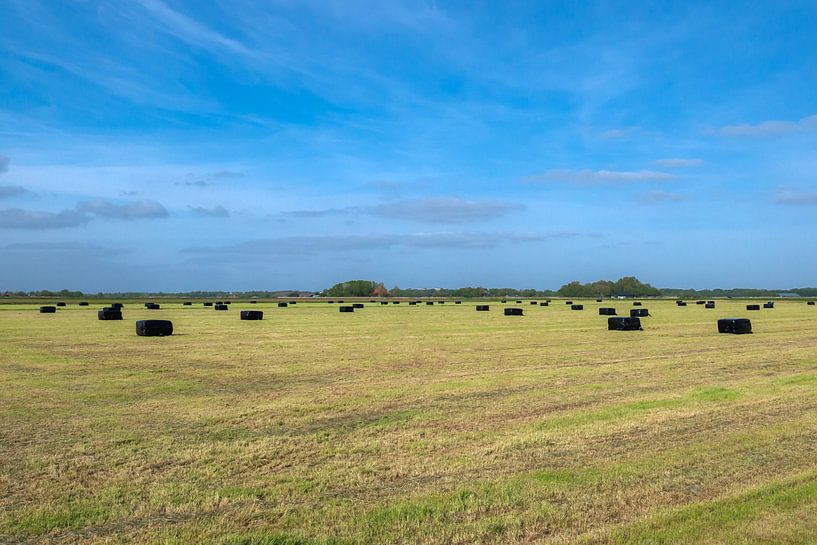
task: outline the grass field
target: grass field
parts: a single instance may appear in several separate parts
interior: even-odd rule
[[[585,302],[581,313],[556,300],[546,308],[523,303],[524,317],[503,317],[501,304],[492,301],[490,313],[476,313],[472,302],[439,306],[371,305],[352,314],[339,314],[336,304],[302,303],[288,308],[234,303],[227,313],[163,302],[161,311],[146,311],[139,302],[126,302],[123,322],[96,321],[97,304],[85,309],[73,303],[53,315],[39,315],[34,305],[0,305],[0,543],[207,543],[240,544],[397,543],[766,544],[817,543],[817,309],[800,301],[778,302],[773,310],[745,312],[745,301],[719,301],[714,311],[693,304],[678,309],[672,301],[644,301],[654,317],[643,319],[644,332],[608,332],[599,305],[628,311],[630,302]],[[151,317],[173,320],[177,334],[166,338],[135,337],[134,320]],[[717,317],[752,317],[754,335],[717,335]],[[263,322],[239,322],[239,309],[264,309]]]

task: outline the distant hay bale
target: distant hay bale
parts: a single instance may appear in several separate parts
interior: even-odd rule
[[[807,305],[811,306],[815,306],[815,301],[807,301]]]
[[[344,302],[344,300],[338,300],[339,305],[340,304],[343,304]]]
[[[599,315],[615,316],[616,312],[615,308],[603,307],[604,308],[599,308]]]
[[[571,305],[571,310],[578,311],[584,310],[583,309],[583,305],[581,304],[575,304]]]
[[[752,333],[751,321],[746,318],[724,318],[718,320],[718,333],[739,334],[748,334]]]
[[[642,303],[639,301],[635,301],[631,304],[634,306],[642,306]]]
[[[571,301],[565,301],[565,304],[568,305],[572,305],[573,303],[572,299]]]
[[[462,304],[462,301],[458,300],[457,300],[453,302],[457,305]]]
[[[42,306],[40,307],[39,308],[39,313],[56,313],[57,308],[55,307],[57,306]]]
[[[154,303],[150,303],[146,304],[146,309],[151,310],[159,310],[160,308],[160,304]]]
[[[774,302],[770,302],[764,303],[763,306],[764,309],[773,309],[774,307]]]
[[[222,301],[216,301],[215,304],[217,305],[221,305],[225,303]]]
[[[608,320],[608,330],[615,331],[639,331],[643,330],[639,317],[610,317]]]
[[[224,301],[224,303],[222,304],[226,305],[230,305],[231,303],[231,301]]]
[[[289,301],[289,304],[292,305],[298,304],[297,303],[297,301]]]
[[[383,305],[387,305],[390,303],[387,301],[381,301],[380,304]]]
[[[504,309],[504,315],[507,316],[522,316],[523,314],[523,309],[519,308],[509,307]]]
[[[433,306],[434,304],[434,302],[432,301],[426,301],[425,305],[426,304],[428,306]]]
[[[252,300],[248,303],[253,304],[257,304],[257,301],[256,300]]]
[[[173,334],[173,325],[171,321],[167,320],[140,320],[136,322],[136,334],[139,336],[169,336]]]
[[[476,311],[489,311],[489,305],[476,305]]]
[[[57,302],[56,305],[58,307],[66,307],[66,303],[64,302]]]
[[[335,302],[334,300],[330,300],[326,302],[329,304],[334,304]]]
[[[746,305],[746,310],[749,311],[757,311],[761,310],[761,308],[759,304],[748,304],[750,305]]]
[[[203,306],[208,307],[214,306],[212,302],[205,302],[204,301]]]
[[[392,301],[391,303],[394,305],[399,305],[400,303],[400,301]]]
[[[417,304],[417,302],[415,301],[410,301],[408,304],[411,306],[416,306]]]
[[[240,320],[263,320],[263,311],[253,310],[241,310],[240,313]]]
[[[687,306],[687,303],[683,301],[676,301],[676,305],[679,307],[683,307]]]
[[[82,301],[78,303],[78,306],[89,306],[89,303],[85,301]]]
[[[696,301],[696,304],[699,305],[703,305],[707,302],[705,301],[699,300],[701,301]]]
[[[186,301],[187,302],[183,302],[183,306],[192,306],[192,302]]]
[[[218,304],[214,305],[214,310],[217,311],[225,311],[229,310],[229,307],[225,304],[221,303],[223,304]]]
[[[714,309],[715,307],[715,303],[713,302],[706,302],[704,306],[706,310],[707,309]]]
[[[339,312],[344,313],[350,313],[354,312],[354,307],[352,306],[339,306]]]
[[[596,299],[596,302],[601,302],[604,300],[600,299]]]
[[[98,319],[103,321],[108,320],[122,320],[123,318],[122,311],[119,309],[111,307],[105,307],[98,311]]]
[[[630,317],[646,317],[650,316],[648,309],[644,308],[640,308],[638,309],[630,309]]]
[[[531,300],[530,305],[536,305],[539,304],[535,301],[532,301]]]
[[[501,300],[501,303],[507,303],[507,301],[508,300],[505,299]]]
[[[284,308],[288,307],[288,303],[284,302],[279,302],[278,304],[277,302],[277,307],[282,308]]]
[[[353,303],[353,308],[358,309],[364,308],[364,304],[362,303]]]
[[[547,302],[540,302],[538,306],[545,307],[549,306],[549,302],[545,301]]]
[[[520,304],[523,302],[520,300],[516,300],[515,302],[516,304]]]

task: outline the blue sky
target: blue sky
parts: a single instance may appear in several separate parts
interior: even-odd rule
[[[817,6],[812,2],[528,2],[182,1],[163,0],[46,2],[5,0],[0,25],[0,261],[0,289],[164,290],[321,288],[350,278],[369,278],[408,288],[470,285],[556,288],[565,282],[634,275],[661,287],[796,287],[817,284],[817,106]]]

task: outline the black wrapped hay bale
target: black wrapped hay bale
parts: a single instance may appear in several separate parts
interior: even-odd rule
[[[227,305],[223,304],[217,304],[215,305],[214,306],[214,310],[217,311],[225,311],[229,310],[229,307]]]
[[[338,302],[339,304],[343,304],[344,302],[344,300],[339,300]]]
[[[715,307],[715,303],[713,302],[708,302],[704,304],[705,309],[714,309]]]
[[[89,303],[85,301],[83,301],[78,303],[78,306],[89,306]]]
[[[616,312],[615,308],[611,308],[607,307],[608,308],[599,308],[599,315],[615,316]]]
[[[192,302],[188,301],[184,301],[186,302],[183,302],[183,306],[192,306]]]
[[[284,302],[279,302],[278,304],[277,302],[277,307],[282,308],[284,308],[288,307],[288,303]]]
[[[222,304],[226,305],[230,305],[231,303],[231,301],[226,301]]]
[[[504,309],[504,315],[507,316],[522,316],[523,314],[523,309],[519,308],[510,307]]]
[[[699,305],[703,305],[707,302],[705,301],[696,301],[696,304]]]
[[[538,304],[540,305],[538,306],[545,307],[549,306],[549,302],[542,302]]]
[[[457,299],[454,303],[457,305],[462,304],[462,301],[458,300]]]
[[[523,302],[520,300],[516,300],[515,302],[516,304],[520,304]]]
[[[596,302],[601,302],[604,300],[600,299],[596,299]]]
[[[623,331],[639,331],[643,330],[639,317],[610,317],[608,320],[608,330]]]
[[[223,301],[217,301],[216,300],[215,305],[222,305],[223,303]]]
[[[746,305],[746,310],[749,311],[758,311],[761,309],[760,305],[756,304],[748,304],[750,305]]]
[[[358,309],[364,308],[364,304],[362,303],[353,303],[353,308]]]
[[[741,334],[748,334],[752,333],[751,321],[746,318],[726,318],[718,320],[718,333]]]
[[[811,306],[815,306],[815,301],[807,301],[807,305]]]
[[[205,307],[212,307],[213,305],[213,303],[211,302],[204,302],[203,305]]]
[[[773,309],[774,307],[774,302],[768,302],[763,304],[763,308],[766,309]]]
[[[240,320],[263,320],[263,311],[253,310],[241,310],[240,313]]]
[[[257,304],[257,301],[255,300],[253,300],[248,303],[252,304]]]
[[[642,306],[642,303],[639,301],[635,301],[631,304],[633,304],[633,306]]]
[[[56,313],[57,308],[55,307],[57,306],[41,306],[39,309],[39,313]]]
[[[66,303],[64,302],[57,302],[56,305],[58,307],[66,307]]]
[[[434,302],[432,301],[427,301],[425,304],[429,306],[433,306],[434,304]]]
[[[571,310],[578,311],[584,310],[583,309],[583,305],[581,304],[575,304],[571,305]]]
[[[565,304],[568,305],[572,305],[573,303],[573,301],[565,301]]]
[[[683,307],[687,306],[687,303],[683,301],[676,301],[676,305],[679,307]]]
[[[136,334],[139,336],[169,336],[173,334],[173,326],[171,321],[167,320],[140,320],[136,322]]]
[[[383,305],[387,305],[390,303],[387,301],[381,301],[380,304]],[[372,302],[374,302],[373,300]]]
[[[399,305],[400,303],[400,301],[392,301],[392,304],[395,305]]]
[[[122,320],[123,316],[121,310],[115,308],[109,307],[105,307],[98,311],[98,320]]]
[[[112,303],[109,307],[121,309],[124,305],[121,303]]]
[[[417,302],[415,301],[410,301],[408,304],[411,306],[416,306],[417,304]]]
[[[650,316],[649,313],[648,309],[644,308],[641,308],[637,309],[630,309],[630,317],[646,317]]]
[[[292,305],[298,304],[297,303],[297,301],[289,301],[289,304]]]
[[[501,300],[501,303],[507,303],[507,301],[508,300],[505,299]]]
[[[329,304],[334,304],[335,302],[334,300],[330,300],[326,302]]]
[[[348,312],[349,313],[354,312],[354,307],[352,306],[339,306],[339,312],[344,313]]]
[[[146,304],[146,309],[151,310],[159,310],[160,308],[160,304],[154,303],[150,303]]]
[[[531,300],[530,305],[536,305],[539,304],[535,301],[532,301]]]
[[[489,311],[489,305],[476,305],[476,311]]]

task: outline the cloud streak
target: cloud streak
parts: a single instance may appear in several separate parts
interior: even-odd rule
[[[10,162],[9,158],[4,156],[0,156],[0,173],[3,173],[8,172]]]
[[[103,199],[97,199],[79,203],[76,207],[57,212],[41,211],[33,211],[14,208],[0,210],[0,229],[11,229],[38,230],[72,228],[87,224],[95,217],[113,220],[123,220],[156,219],[168,217],[168,213],[164,206],[154,200],[143,200],[125,204],[115,204]]]
[[[76,210],[81,213],[88,213],[102,218],[122,220],[150,219],[163,218],[168,217],[169,214],[163,205],[153,200],[148,199],[126,204],[119,205],[103,199],[94,199],[96,200],[82,202],[78,205]]]
[[[697,167],[703,165],[703,159],[691,158],[686,159],[682,158],[666,158],[664,159],[659,159],[654,161],[655,165],[665,168],[684,168]]]
[[[674,192],[656,191],[652,191],[643,194],[639,199],[641,203],[646,204],[677,203],[688,200],[687,196]]]
[[[790,191],[780,191],[774,198],[774,202],[778,204],[801,206],[817,206],[817,192],[806,193]]]
[[[533,183],[569,183],[580,185],[621,184],[670,181],[676,178],[673,174],[650,170],[628,171],[595,170],[585,169],[580,170],[562,169],[555,169],[536,176],[529,177],[526,182]]]
[[[755,124],[743,124],[723,126],[718,130],[719,134],[726,136],[741,137],[757,137],[782,135],[805,132],[817,129],[817,115],[812,115],[796,121],[768,120]]]
[[[207,217],[225,218],[230,216],[230,212],[225,208],[221,204],[209,209],[202,207],[196,207],[188,206],[192,213],[198,216]]]
[[[513,212],[524,210],[524,205],[498,200],[467,200],[456,198],[425,198],[406,200],[383,204],[371,208],[368,213],[385,218],[421,223],[436,224],[454,224],[473,223],[491,220],[504,216]]]
[[[23,195],[28,193],[28,190],[27,190],[21,186],[2,185],[4,186],[0,186],[0,198],[8,198]]]

